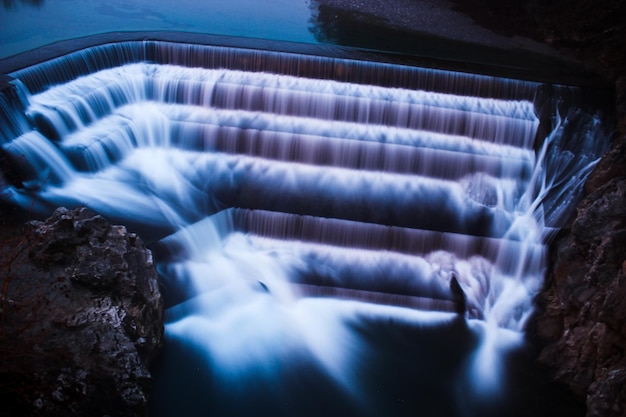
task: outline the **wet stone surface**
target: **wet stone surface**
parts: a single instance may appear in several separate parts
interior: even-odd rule
[[[28,223],[23,236],[4,236],[1,305],[0,361],[3,409],[10,410],[10,415],[80,416],[92,415],[145,416],[151,385],[151,375],[148,368],[163,341],[162,304],[152,257],[139,238],[121,226],[111,226],[105,219],[86,209],[69,210],[60,208],[45,222],[35,221]]]

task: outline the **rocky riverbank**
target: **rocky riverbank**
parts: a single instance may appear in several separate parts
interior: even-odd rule
[[[626,415],[626,193],[626,116],[623,111],[624,101],[623,75],[616,80],[616,108],[618,124],[613,136],[611,148],[598,165],[585,185],[586,195],[579,205],[570,225],[562,230],[552,246],[551,272],[546,280],[544,289],[537,299],[538,311],[533,327],[535,340],[543,347],[538,360],[552,371],[555,379],[569,386],[587,404],[587,416],[608,417]]]
[[[29,221],[24,228],[10,210],[2,210],[0,218],[2,233],[0,280],[2,284],[0,298],[0,416],[82,416],[99,415],[122,416],[145,416],[151,387],[151,376],[148,367],[157,354],[163,338],[162,303],[155,269],[150,251],[145,248],[141,240],[122,226],[112,226],[102,217],[84,208],[71,211],[60,208],[47,221]]]

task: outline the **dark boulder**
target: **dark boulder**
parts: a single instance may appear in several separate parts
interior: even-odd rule
[[[618,176],[588,195],[579,206],[577,215],[570,229],[561,236],[554,245],[554,261],[553,270],[539,299],[540,311],[537,317],[536,334],[545,344],[538,360],[553,370],[555,378],[567,385],[579,396],[587,401],[587,416],[626,416],[626,178]],[[597,174],[608,178],[607,173],[601,169]]]
[[[151,253],[137,236],[129,232],[122,226],[112,226],[102,217],[84,208],[71,211],[60,208],[45,222],[29,222],[22,237],[13,236],[13,241],[4,241],[2,247],[2,292],[0,296],[0,393],[4,412],[8,415],[82,416],[95,415],[127,416],[143,416],[147,414],[147,405],[151,384],[150,363],[155,357],[163,339],[162,303]]]

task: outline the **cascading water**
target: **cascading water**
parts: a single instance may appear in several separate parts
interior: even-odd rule
[[[506,356],[523,344],[523,333],[545,273],[545,245],[548,237],[561,223],[587,174],[604,148],[600,119],[554,99],[553,115],[536,114],[539,83],[344,59],[160,42],[130,42],[96,47],[11,73],[3,100],[2,152],[4,171],[13,173],[2,191],[2,198],[43,216],[57,206],[87,206],[141,233],[155,253],[166,304],[166,352],[157,372],[154,415],[273,415],[445,416],[486,415],[492,406],[500,414],[507,395]],[[537,132],[550,131],[544,139]]]

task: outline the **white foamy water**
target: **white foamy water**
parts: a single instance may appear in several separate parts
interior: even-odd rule
[[[390,405],[391,394],[375,381],[384,381],[406,400],[406,386],[433,386],[435,396],[417,395],[425,403],[449,396],[453,404],[470,392],[469,408],[495,392],[504,395],[507,353],[523,345],[523,334],[546,271],[546,242],[598,154],[589,145],[574,163],[567,142],[567,114],[557,121],[550,135],[535,145],[539,122],[529,98],[496,98],[223,68],[192,68],[177,65],[130,63],[75,77],[29,96],[26,113],[35,128],[4,144],[3,149],[25,173],[24,182],[4,190],[5,199],[44,215],[56,206],[86,206],[141,233],[155,252],[166,305],[166,358],[156,390],[169,393],[161,414],[191,400],[189,415],[201,415],[204,408],[228,415],[307,415],[302,412],[410,415],[409,409]],[[577,140],[587,144],[601,134],[592,116]],[[33,67],[22,72],[25,79],[41,80]],[[191,388],[179,392],[175,381],[187,378]],[[452,406],[441,415],[463,415]],[[475,83],[489,82],[478,75]]]

